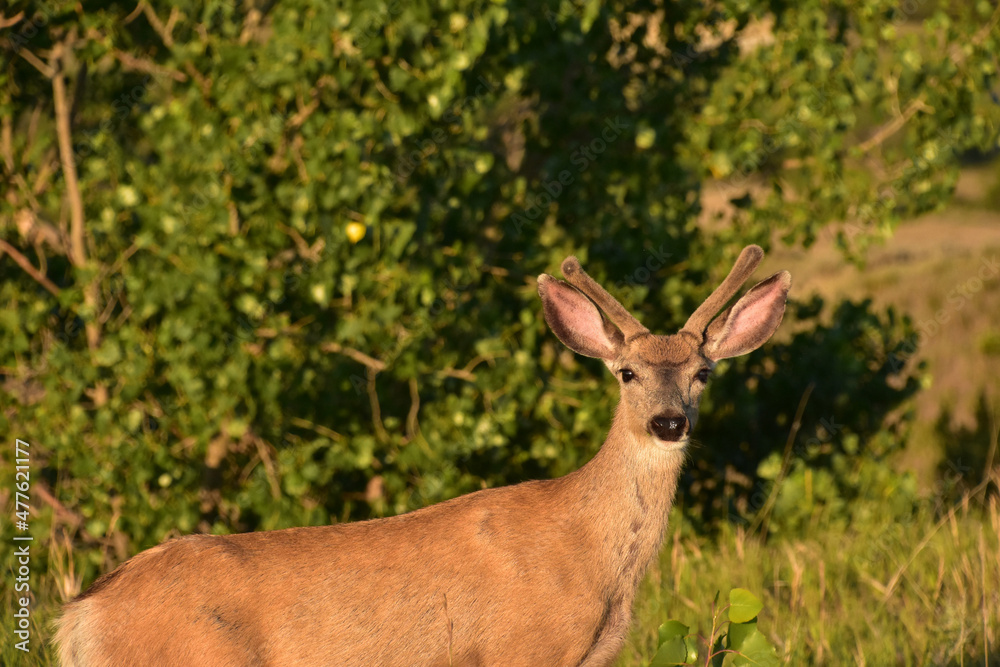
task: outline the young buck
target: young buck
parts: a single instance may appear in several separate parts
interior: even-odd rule
[[[224,536],[195,535],[172,540],[141,553],[98,580],[64,610],[56,637],[63,665],[162,665],[503,666],[590,666],[611,664],[626,640],[637,586],[659,550],[698,405],[709,373],[717,360],[751,352],[770,338],[782,319],[791,276],[782,271],[759,283],[720,316],[715,317],[754,270],[763,254],[758,246],[745,247],[730,274],[675,335],[653,335],[569,257],[561,264],[566,283],[544,274],[537,281],[546,320],[562,342],[581,355],[602,359],[619,381],[621,398],[604,445],[589,463],[565,477],[484,490],[403,515],[364,522]]]

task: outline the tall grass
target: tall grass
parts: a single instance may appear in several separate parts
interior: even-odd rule
[[[724,598],[732,587],[748,588],[766,603],[758,625],[778,648],[786,665],[1000,665],[1000,501],[994,496],[982,502],[971,498],[944,512],[928,502],[905,523],[880,520],[877,500],[870,500],[872,511],[854,514],[871,517],[846,529],[812,526],[806,534],[763,541],[747,534],[742,526],[724,526],[716,536],[698,535],[676,512],[659,561],[640,591],[633,635],[618,663],[619,667],[643,665],[655,653],[658,625],[667,618],[676,618],[707,636],[711,619],[711,603],[718,590]],[[80,582],[72,564],[84,556],[63,539],[45,543],[47,570],[32,582],[37,601],[32,613],[33,649],[27,656],[14,648],[11,638],[14,604],[12,587],[5,585],[1,610],[4,641],[0,642],[0,665],[55,665],[54,650],[47,644],[52,623],[63,600],[79,590]],[[10,551],[2,553],[5,563],[11,563]],[[14,580],[7,567],[6,581]]]
[[[714,540],[693,534],[682,522],[669,536],[658,566],[646,581],[637,605],[634,635],[618,663],[621,667],[643,664],[655,651],[658,625],[667,618],[676,618],[705,635],[709,633],[711,601],[719,590],[723,598],[733,586],[748,588],[765,602],[758,626],[776,644],[786,665],[1000,665],[1000,504],[995,496],[984,503],[966,498],[963,503],[942,514],[929,503],[905,523],[886,522],[873,513],[870,523],[839,529],[812,528],[806,535],[764,541],[747,535],[742,527],[725,527]]]

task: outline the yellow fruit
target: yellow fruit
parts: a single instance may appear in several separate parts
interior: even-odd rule
[[[354,222],[346,224],[346,235],[351,242],[356,244],[363,239],[366,234],[366,226],[360,223]]]

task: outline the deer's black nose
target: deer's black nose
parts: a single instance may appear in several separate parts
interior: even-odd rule
[[[686,433],[688,429],[688,419],[682,414],[678,414],[667,414],[654,417],[649,423],[649,429],[652,434],[661,440],[668,442],[675,442],[681,439]]]

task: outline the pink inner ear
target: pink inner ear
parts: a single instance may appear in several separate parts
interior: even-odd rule
[[[709,340],[706,346],[706,353],[711,359],[716,360],[738,356],[748,353],[758,348],[770,338],[782,320],[788,290],[790,286],[790,276],[785,272],[781,272],[757,285],[741,298],[724,317],[727,319],[719,332],[713,335],[714,326],[709,328]]]
[[[739,312],[735,318],[733,325],[729,331],[729,337],[733,339],[741,339],[752,336],[758,331],[765,326],[770,317],[770,311],[767,307],[762,307],[762,303],[758,302]]]
[[[574,288],[557,282],[551,296],[555,305],[560,313],[563,325],[570,330],[575,338],[584,343],[595,351],[600,351],[610,357],[613,353],[613,346],[605,331],[602,317],[598,309],[589,299]]]

